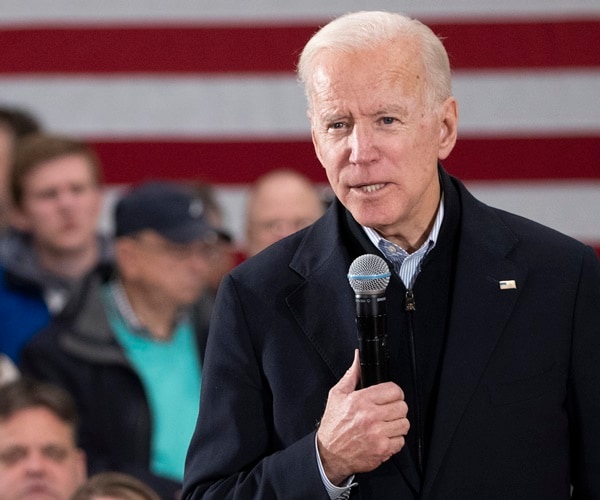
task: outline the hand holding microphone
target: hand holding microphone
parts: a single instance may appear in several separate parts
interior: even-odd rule
[[[350,266],[348,278],[355,293],[359,348],[355,354],[354,361],[346,373],[330,391],[326,407],[317,435],[318,450],[326,475],[333,484],[338,484],[353,474],[372,470],[387,460],[404,446],[405,438],[410,426],[407,416],[408,410],[402,389],[396,384],[389,382],[389,360],[386,331],[385,291],[390,279],[389,269],[383,258],[368,253],[356,259]],[[360,379],[363,390],[355,390]]]

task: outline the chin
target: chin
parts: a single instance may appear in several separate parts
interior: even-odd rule
[[[383,227],[391,224],[387,217],[384,217],[380,210],[378,210],[370,206],[369,209],[361,208],[355,209],[357,210],[350,209],[350,211],[357,222],[363,226],[375,228],[378,227]]]

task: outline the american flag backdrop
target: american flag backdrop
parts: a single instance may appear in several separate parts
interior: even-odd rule
[[[101,157],[109,186],[114,187],[147,178],[201,179],[216,184],[230,229],[240,238],[244,197],[248,183],[267,170],[285,166],[300,170],[319,183],[327,182],[312,149],[302,90],[295,80],[294,67],[300,49],[318,27],[339,14],[352,10],[375,9],[402,11],[427,23],[443,38],[454,68],[454,89],[460,112],[459,142],[444,166],[467,183],[476,195],[488,203],[537,220],[600,248],[600,0],[591,0],[193,0],[0,0],[0,104],[22,106],[33,112],[49,130],[81,137],[92,143]]]

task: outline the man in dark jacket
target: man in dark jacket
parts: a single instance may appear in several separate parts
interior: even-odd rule
[[[115,227],[116,232],[115,249],[118,276],[105,283],[93,277],[84,295],[69,304],[62,315],[53,322],[50,328],[36,336],[23,350],[21,369],[25,373],[60,384],[68,389],[76,399],[81,415],[81,445],[87,453],[90,471],[115,470],[135,475],[149,484],[165,498],[171,498],[180,487],[186,451],[198,410],[203,346],[206,332],[199,329],[195,321],[194,306],[204,285],[207,268],[206,250],[217,234],[205,219],[201,201],[186,187],[164,182],[142,184],[132,189],[117,203]]]
[[[396,13],[359,12],[338,18],[321,29],[305,46],[297,68],[306,89],[313,144],[337,198],[324,216],[309,227],[278,242],[234,269],[222,282],[215,305],[204,365],[201,410],[188,455],[184,485],[184,499],[322,500],[344,498],[367,500],[557,500],[576,499],[600,499],[600,264],[594,250],[573,239],[521,217],[484,205],[440,166],[455,146],[458,126],[457,102],[452,94],[449,62],[445,49],[433,32],[421,23]],[[389,276],[386,295],[389,379],[358,389],[360,371],[354,294],[347,280],[351,263],[366,253],[383,262],[382,268],[367,268],[364,277]]]

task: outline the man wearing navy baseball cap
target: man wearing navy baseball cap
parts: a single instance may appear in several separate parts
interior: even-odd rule
[[[86,452],[91,473],[107,469],[134,473],[160,493],[163,498],[171,498],[180,487],[186,450],[195,424],[199,403],[201,369],[206,333],[195,316],[195,306],[205,283],[210,247],[218,238],[228,236],[208,222],[202,202],[192,188],[174,182],[155,181],[138,184],[125,192],[115,207],[115,252],[118,273],[107,282],[91,284],[86,294],[70,306],[67,316],[36,337],[23,351],[23,372],[64,385],[74,396],[81,410],[81,426],[82,446]]]
[[[145,230],[152,230],[170,241],[184,244],[199,240],[211,242],[219,237],[230,238],[223,230],[210,225],[207,219],[202,201],[191,188],[172,182],[154,181],[141,184],[129,191],[118,203],[116,209],[116,237],[130,235]]]

